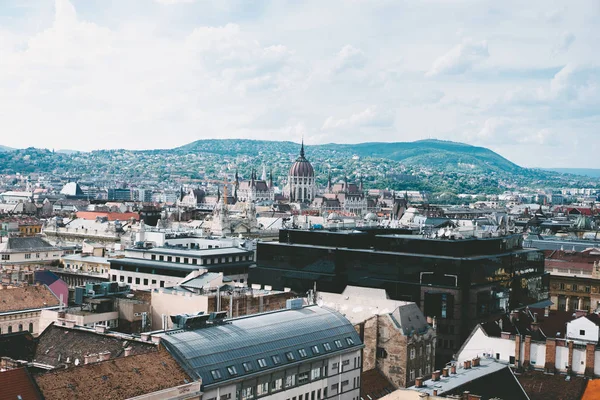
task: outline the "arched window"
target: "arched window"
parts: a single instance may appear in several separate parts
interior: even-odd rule
[[[21,332],[23,331],[23,326],[24,325],[20,324],[18,326],[18,331]]]
[[[29,332],[32,333],[33,333],[33,323],[30,322],[29,325]]]
[[[12,327],[10,324],[8,327],[8,333],[12,333]]]

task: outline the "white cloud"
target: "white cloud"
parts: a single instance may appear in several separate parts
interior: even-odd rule
[[[340,73],[348,70],[359,69],[363,68],[367,62],[367,58],[363,51],[350,45],[346,45],[337,53],[333,69],[333,73]]]
[[[574,42],[575,42],[576,38],[576,37],[573,33],[569,32],[563,32],[559,38],[553,53],[557,54],[566,53]]]
[[[588,164],[595,158],[593,143],[600,124],[600,69],[596,60],[600,47],[595,35],[600,7],[575,4],[551,13],[556,7],[545,0],[490,2],[428,0],[424,2],[351,2],[336,0],[325,3],[306,0],[290,3],[274,1],[251,3],[235,0],[155,0],[138,7],[129,2],[114,2],[107,8],[102,0],[66,1],[31,0],[31,7],[11,7],[12,2],[0,2],[0,122],[0,144],[15,147],[35,146],[86,149],[101,148],[171,147],[206,137],[236,137],[297,140],[303,135],[308,142],[406,141],[432,137],[469,142],[508,152],[517,163],[535,165],[536,160]],[[549,146],[568,137],[570,146]]]
[[[373,127],[386,128],[392,126],[394,121],[394,117],[390,112],[383,110],[376,106],[370,106],[362,111],[353,114],[346,118],[337,119],[331,116],[326,119],[322,126],[322,130],[338,130],[336,129],[346,130],[361,127]]]
[[[436,59],[429,70],[427,71],[426,76],[430,77],[442,74],[461,74],[469,70],[489,57],[488,46],[486,41],[475,42],[469,39],[465,39],[462,43],[456,46],[440,57]]]

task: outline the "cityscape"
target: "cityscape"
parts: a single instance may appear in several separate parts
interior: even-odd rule
[[[568,5],[558,2],[419,1],[409,5],[385,1],[279,2],[164,0],[109,3],[78,0],[35,1],[28,5],[12,0],[0,6],[0,119],[3,133],[0,137],[0,399],[341,400],[587,400],[600,398],[600,171],[596,162],[600,78],[594,34],[600,7],[595,3]]]

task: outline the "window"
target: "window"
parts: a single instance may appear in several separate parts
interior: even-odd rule
[[[159,258],[160,261],[164,261],[164,256],[162,255],[160,255]]]
[[[168,262],[172,262],[172,257],[170,256],[168,256],[167,259]]]
[[[415,353],[416,353],[414,348],[411,348],[410,351],[410,358],[411,360],[415,358]]]
[[[263,382],[265,383],[260,383],[257,387],[257,395],[260,396],[261,396],[268,393],[268,382]]]
[[[5,260],[10,260],[10,254],[3,254],[2,256],[2,260],[7,261]]]
[[[333,363],[332,365],[332,369],[335,370],[339,369],[338,368],[338,363]]]
[[[154,254],[151,255],[151,260],[156,260],[156,255]]]
[[[32,254],[29,253],[25,254],[25,259],[31,259],[31,255]]]
[[[187,258],[185,258],[183,259],[185,264],[188,264],[189,263],[189,259]]]
[[[342,366],[346,366],[349,365],[349,360],[343,360],[342,362]]]
[[[233,376],[236,375],[237,375],[237,370],[235,366],[228,366],[227,369],[228,373]]]
[[[298,351],[301,357],[303,358],[307,357],[307,353],[305,349],[299,349]]]
[[[307,383],[309,380],[309,373],[307,372],[303,372],[298,374],[298,384],[301,385]]]
[[[271,390],[274,391],[278,391],[282,389],[282,377],[271,382]]]
[[[164,287],[165,286],[165,282],[164,281],[160,281],[160,287]]]
[[[313,353],[314,354],[316,355],[320,353],[319,349],[317,345],[313,345],[315,346],[311,346],[313,347],[311,348]]]
[[[143,281],[145,286],[148,286],[148,279],[144,279]]]
[[[192,259],[192,264],[196,265],[197,263],[197,259]]]
[[[349,380],[345,380],[341,382],[342,389],[345,385],[346,387],[349,383]]]
[[[561,283],[559,284],[560,290],[565,290],[565,285],[564,283]]]
[[[212,379],[217,380],[222,378],[222,376],[219,370],[211,370]]]
[[[119,278],[120,282],[124,282],[124,276],[121,275]]]
[[[293,374],[285,377],[285,388],[289,388],[295,385],[296,377],[296,376],[297,375]]]
[[[245,387],[247,388],[243,388],[241,394],[241,399],[244,400],[250,399],[253,398],[253,387]]]
[[[345,341],[349,344],[347,345],[353,345],[354,343],[353,339],[349,337],[345,339],[347,340]]]
[[[337,348],[342,348],[342,344],[340,340],[335,340],[334,342]]]
[[[415,371],[414,369],[410,371],[410,381],[414,381],[415,379]]]
[[[36,253],[36,258],[40,258],[40,253]]]
[[[331,385],[330,389],[333,391],[337,391],[339,387],[339,384],[337,383],[332,385]]]
[[[583,336],[584,334],[585,336],[585,330],[581,330],[580,329],[579,334]]]
[[[244,370],[247,372],[251,371],[253,368],[252,363],[250,362],[244,362],[243,365]]]
[[[578,291],[578,285],[577,284],[573,284],[573,289],[571,290],[575,291]]]
[[[288,352],[285,354],[288,361],[292,361],[296,359],[295,358],[292,352]]]
[[[180,257],[176,257],[175,260],[176,263],[180,263]]]
[[[33,333],[33,323],[29,323],[29,329],[28,329],[30,333]]]
[[[257,361],[260,368],[265,368],[267,365],[266,359],[262,358],[260,359],[257,360]]]
[[[21,332],[23,331],[23,326],[24,325],[20,324],[18,326],[18,331]]]
[[[324,343],[323,346],[324,347],[326,351],[331,351],[331,347],[329,343]]]
[[[135,282],[137,286],[138,285],[140,284],[140,278],[135,278]]]
[[[219,400],[230,400],[231,398],[231,393],[226,393],[228,394],[221,395],[219,398]]]
[[[127,276],[127,281],[130,285],[132,283],[133,279],[130,275],[128,278]]]
[[[321,376],[321,368],[319,367],[317,368],[313,368],[311,371],[311,380],[315,380],[320,378]]]
[[[280,355],[274,355],[271,357],[274,364],[276,365],[280,363],[281,361],[280,357],[278,356]]]
[[[152,285],[156,285],[157,281],[153,279],[152,282],[151,280]]]

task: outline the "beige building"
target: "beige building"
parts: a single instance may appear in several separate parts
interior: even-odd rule
[[[39,237],[14,237],[4,238],[0,237],[0,265],[11,265],[46,264],[54,261],[58,262],[62,254],[62,250],[51,245],[51,244]]]
[[[47,286],[42,285],[8,288],[4,288],[0,285],[0,334],[24,331],[28,331],[34,335],[38,335],[45,327],[40,322],[40,318],[43,311],[48,310],[58,310],[60,306],[60,302]]]
[[[72,255],[66,255],[61,258],[61,262],[66,270],[83,273],[91,274],[95,275],[96,274],[100,275],[107,279],[109,275],[110,265],[108,258],[83,254],[74,254]]]
[[[413,385],[417,377],[428,376],[433,372],[436,347],[436,333],[434,328],[429,325],[425,317],[415,303],[391,300],[387,298],[385,290],[347,286],[343,293],[339,294],[334,293],[318,292],[316,296],[318,304],[334,309],[342,314],[352,322],[365,345],[363,352],[363,372],[377,368],[396,388],[405,388]]]
[[[151,294],[152,314],[152,329],[156,330],[174,327],[169,316],[180,314],[195,314],[199,312],[208,313],[218,311],[227,311],[229,316],[233,318],[263,312],[284,309],[286,305],[286,300],[295,297],[295,293],[249,288],[245,287],[235,288],[229,285],[225,286],[222,273],[203,272],[197,276],[187,280],[172,288],[166,288],[154,289]]]

